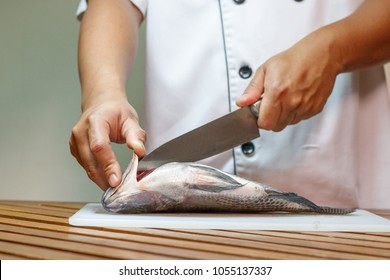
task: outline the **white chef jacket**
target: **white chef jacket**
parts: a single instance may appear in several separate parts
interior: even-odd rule
[[[255,70],[270,57],[290,47],[303,37],[318,28],[351,14],[363,1],[355,0],[321,0],[313,1],[271,0],[131,0],[145,16],[147,28],[146,47],[146,84],[144,120],[143,125],[148,134],[147,150],[150,151],[169,140],[203,124],[236,109],[235,101],[243,92]],[[379,66],[356,72],[339,75],[331,95],[323,111],[318,115],[293,126],[289,126],[281,132],[261,131],[261,137],[249,143],[203,161],[204,163],[248,179],[268,184],[282,190],[296,192],[321,205],[344,207],[379,208],[390,208],[390,106],[383,68]],[[80,3],[78,15],[86,9],[85,0]]]

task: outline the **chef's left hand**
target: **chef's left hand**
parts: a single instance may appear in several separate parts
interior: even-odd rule
[[[283,52],[272,57],[258,68],[252,80],[251,80],[244,93],[235,103],[241,107],[250,105],[256,102],[260,97],[264,93],[259,113],[258,124],[259,128],[276,131],[282,131],[287,125],[296,124],[302,120],[307,119],[321,112],[333,88],[338,71],[338,62],[332,60],[332,53],[328,46],[327,42],[320,37],[315,35],[309,35],[292,47]]]

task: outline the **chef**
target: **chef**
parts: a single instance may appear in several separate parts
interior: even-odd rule
[[[79,49],[79,70],[82,89],[82,115],[72,131],[70,142],[71,152],[94,182],[104,190],[121,182],[121,170],[109,143],[124,143],[138,155],[142,156],[169,140],[239,108],[254,103],[263,95],[258,123],[262,137],[201,162],[251,180],[262,182],[282,190],[297,192],[317,203],[337,207],[390,208],[390,102],[382,64],[390,59],[390,0],[326,0],[321,1],[297,0],[92,0],[82,0],[77,10],[81,23]],[[143,130],[139,124],[137,113],[127,101],[126,94],[143,94],[139,92],[126,93],[125,88],[137,48],[139,25],[146,22],[146,85]]]

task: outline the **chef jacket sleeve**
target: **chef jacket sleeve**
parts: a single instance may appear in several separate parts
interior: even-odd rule
[[[148,0],[131,0],[132,3],[140,10],[144,17],[146,16],[146,15]]]
[[[87,8],[87,0],[81,0],[79,4],[77,9],[76,14],[78,20],[81,20],[84,13]]]
[[[145,17],[146,13],[148,0],[131,0],[131,1],[142,13]],[[87,8],[87,1],[89,0],[81,0],[79,4],[77,9],[76,14],[78,20],[82,20],[81,19],[84,13]]]

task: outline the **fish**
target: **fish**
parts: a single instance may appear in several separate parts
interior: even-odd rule
[[[354,208],[336,208],[319,206],[307,199],[292,192],[285,192],[264,184],[247,180],[241,177],[227,173],[206,165],[195,163],[179,163],[175,162],[167,163],[154,169],[141,172],[137,172],[139,158],[134,154],[132,160],[123,175],[122,181],[118,187],[110,187],[104,193],[101,200],[103,208],[109,212],[127,214],[156,213],[181,213],[208,212],[215,213],[219,212],[252,213],[274,212],[289,213],[311,213],[345,215],[354,212]]]

